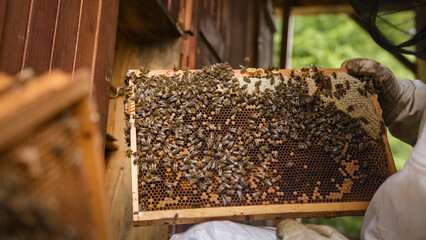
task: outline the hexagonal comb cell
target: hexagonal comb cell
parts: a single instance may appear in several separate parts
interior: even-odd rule
[[[383,121],[377,113],[371,79],[353,77],[343,72],[327,74],[319,67],[312,67],[295,70],[279,70],[275,68],[234,70],[227,64],[215,64],[196,71],[151,71],[144,69],[129,72],[126,77],[126,104],[134,106],[130,111],[126,111],[129,125],[126,131],[127,138],[134,151],[129,151],[129,155],[137,166],[139,210],[145,212],[151,211],[216,207],[249,206],[278,204],[356,202],[369,201],[380,184],[395,171],[384,135]],[[130,137],[133,127],[136,141],[130,143]]]

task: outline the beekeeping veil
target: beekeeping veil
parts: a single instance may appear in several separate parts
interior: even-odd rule
[[[361,21],[375,42],[383,48],[391,52],[396,53],[415,55],[417,57],[426,60],[426,0],[407,0],[403,1],[399,0],[350,0],[350,3],[357,13]]]

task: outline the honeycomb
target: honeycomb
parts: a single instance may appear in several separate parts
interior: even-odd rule
[[[96,227],[91,214],[90,199],[90,193],[87,185],[88,179],[83,167],[83,159],[80,147],[79,125],[79,119],[68,111],[66,111],[38,126],[36,131],[27,138],[11,148],[0,153],[0,208],[3,213],[8,212],[10,218],[0,224],[0,239],[13,239],[17,238],[28,239],[97,239]]]
[[[235,72],[226,62],[205,67],[196,71],[180,70],[165,72],[152,72],[144,67],[139,71],[131,71],[126,75],[125,100],[128,125],[124,131],[129,145],[136,144],[135,151],[128,150],[128,155],[138,167],[139,211],[149,211],[221,207],[307,203],[327,203],[369,201],[377,189],[393,172],[382,136],[384,130],[383,123],[373,104],[371,79],[364,77],[354,77],[342,72],[326,75],[320,67],[312,67],[293,70],[287,76],[274,67],[263,69],[244,69]],[[136,142],[131,144],[131,129],[135,129]]]

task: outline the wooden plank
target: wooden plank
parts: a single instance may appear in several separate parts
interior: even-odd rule
[[[388,162],[389,168],[392,174],[396,173],[397,172],[395,164],[387,136],[385,127],[383,127],[381,135],[382,135],[383,140],[385,148],[385,150]],[[378,97],[376,94],[372,94],[372,101],[377,115],[381,117],[382,115],[382,111],[380,105],[378,101]]]
[[[135,102],[132,100],[128,100],[125,106],[125,110],[126,114],[130,116],[129,123],[131,127],[130,130],[130,150],[133,152],[137,152],[137,139],[135,123]],[[132,184],[132,192],[133,220],[136,221],[135,213],[139,213],[139,197],[138,184]],[[130,158],[132,166],[131,169],[132,183],[138,182],[138,165],[135,156],[132,154]],[[129,86],[134,87],[133,81],[129,81]],[[134,97],[135,95],[133,92],[132,96]]]
[[[67,72],[72,72],[73,70],[74,56],[76,45],[81,3],[80,0],[71,1],[67,1],[61,0],[59,3],[59,10],[57,18],[57,22],[54,46],[53,44],[52,56],[49,69],[55,69],[59,68]]]
[[[54,35],[55,23],[57,12],[58,0],[53,1],[37,0],[33,0],[29,23],[28,31],[27,46],[24,53],[23,62],[23,68],[30,67],[33,69],[36,74],[40,74],[49,70],[50,64],[51,54]]]
[[[184,22],[184,31],[193,34],[194,32],[194,30],[192,22],[193,16],[193,6],[194,8],[193,0],[185,0],[185,5]]]
[[[258,39],[262,39],[258,43],[257,48],[258,52],[257,67],[266,67],[273,64],[273,57],[274,53],[273,48],[274,44],[273,42],[273,38],[275,30],[275,26],[273,13],[268,9],[267,2],[262,2],[260,11],[259,16],[259,34]]]
[[[213,18],[206,14],[204,14],[204,15],[200,17],[199,28],[200,32],[205,39],[206,41],[213,50],[213,52],[216,56],[218,59],[218,61],[222,61],[224,59],[225,51],[225,41],[222,35],[222,34],[217,27],[215,22]],[[213,63],[215,62],[210,62]]]
[[[340,3],[342,4],[338,4],[322,5],[323,6],[315,5],[310,5],[298,6],[300,5],[294,6],[291,10],[291,15],[308,15],[329,14],[339,14],[343,13],[350,14],[355,14],[355,12],[353,8],[347,3]]]
[[[6,14],[7,0],[2,0],[4,1],[0,1],[0,47],[1,45],[2,39],[4,26],[6,18]]]
[[[218,57],[214,50],[212,49],[208,43],[205,38],[202,37],[197,39],[197,45],[195,67],[196,68],[200,69],[204,66],[216,63],[221,61]]]
[[[338,68],[326,68],[328,69],[323,69],[325,75],[329,75],[333,73],[334,72],[340,72],[347,73],[347,71],[346,69]],[[150,73],[154,74],[158,74],[163,73],[167,75],[170,75],[174,73],[174,71],[170,70],[151,70]],[[285,76],[289,76],[291,73],[292,69],[279,69],[278,72]],[[241,70],[234,69],[233,71],[236,77],[237,76],[248,76],[248,74],[244,73],[245,74],[241,74]],[[131,69],[127,71],[130,72],[132,72],[133,71],[137,73],[139,73],[139,70],[137,69]],[[197,70],[188,70],[192,72],[195,71],[199,71]],[[262,71],[264,70],[260,68],[261,72]]]
[[[98,10],[100,1],[82,1],[80,6],[79,25],[78,24],[79,31],[78,31],[76,48],[74,58],[73,68],[73,72],[76,70],[81,68],[92,69],[93,58],[95,46],[95,38],[97,27],[97,20],[99,12]]]
[[[93,76],[92,93],[91,97],[97,104],[97,108],[100,117],[99,128],[103,139],[105,139],[108,113],[109,96],[114,56],[115,37],[116,37],[118,13],[119,0],[102,0],[99,11],[100,17],[98,21],[94,60],[93,58],[92,72]]]
[[[20,71],[22,66],[22,62],[24,51],[25,42],[27,37],[27,29],[28,21],[30,13],[30,8],[32,0],[8,0],[7,3],[5,15],[4,20],[4,24],[0,49],[0,71],[3,71],[9,74],[13,75]]]
[[[253,8],[254,7],[253,0],[247,1],[235,0],[237,1],[226,1],[226,16],[225,25],[234,27],[225,27],[226,54],[225,58],[233,68],[239,68],[239,65],[243,65],[253,67],[254,65],[254,54],[255,48],[254,43],[255,41],[254,30],[252,26],[255,20],[252,16]],[[240,7],[243,4],[247,6],[244,8]]]
[[[143,226],[163,224],[181,224],[201,222],[215,219],[246,220],[246,215],[250,220],[279,218],[300,217],[306,217],[327,216],[327,212],[331,214],[328,216],[346,216],[345,212],[348,211],[352,214],[358,215],[362,215],[368,207],[369,202],[342,202],[340,203],[335,203],[295,204],[269,205],[248,206],[230,207],[201,208],[193,209],[168,210],[158,211],[138,212],[140,213],[134,215],[134,222],[135,226]]]
[[[259,51],[259,40],[261,40],[260,35],[260,29],[259,20],[261,16],[261,10],[262,4],[260,0],[254,0],[252,14],[252,16],[254,20],[251,27],[252,27],[253,31],[252,32],[253,46],[252,46],[254,50],[253,55],[253,67],[258,67]]]
[[[196,36],[189,36],[189,50],[187,66],[192,69],[194,69],[196,65],[196,54],[197,50],[196,41]]]
[[[126,240],[137,239],[144,239],[163,240],[168,239],[167,234],[167,229],[165,226],[147,227],[133,227],[132,211],[131,166],[131,162],[126,156],[126,151],[128,147],[123,136],[123,130],[126,124],[124,113],[124,105],[122,97],[110,100],[108,115],[107,133],[113,136],[117,139],[118,151],[107,152],[106,159],[107,164],[105,176],[108,201],[110,208],[109,212],[112,220],[112,228],[114,239]],[[124,77],[129,68],[134,68],[138,69],[141,65],[157,69],[171,69],[175,66],[179,66],[181,43],[182,39],[171,39],[140,44],[125,36],[122,32],[118,31],[117,35],[111,87],[115,89],[119,86],[124,84]]]
[[[22,133],[29,132],[39,123],[50,116],[65,108],[88,92],[89,88],[88,84],[80,79],[73,80],[67,75],[61,72],[52,72],[50,75],[46,74],[35,80],[28,82],[20,92],[12,92],[4,96],[0,99],[2,107],[0,110],[0,130],[2,133],[0,136],[0,144],[1,148],[6,148],[13,143],[14,139],[18,139],[22,137]],[[57,81],[52,81],[53,78]]]

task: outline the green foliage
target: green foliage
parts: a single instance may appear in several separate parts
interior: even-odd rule
[[[368,33],[362,29],[350,18],[345,14],[330,15],[322,14],[320,15],[298,16],[294,16],[294,26],[293,47],[291,68],[298,68],[311,65],[319,65],[325,68],[339,68],[342,62],[348,59],[360,57],[370,58],[380,62],[390,68],[396,76],[403,78],[413,79],[414,75],[399,62],[389,53],[377,45],[371,38]],[[277,32],[274,37],[275,45],[275,64],[279,64],[279,55],[280,49],[281,33]],[[277,24],[280,30],[283,22],[280,18]]]
[[[312,64],[321,66],[324,68],[339,68],[342,62],[348,59],[360,57],[370,58],[380,62],[390,68],[396,76],[401,78],[414,79],[414,74],[407,69],[389,53],[378,46],[365,31],[358,26],[354,21],[344,14],[338,14],[334,15],[294,16],[294,23],[293,50],[292,54],[291,68],[298,68],[311,65]],[[359,236],[363,217],[337,217],[339,218],[327,219],[320,218],[312,219],[303,219],[304,223],[324,224],[329,225],[335,228],[340,232],[347,236]],[[388,134],[391,148],[396,165],[397,170],[401,170],[407,159],[411,151],[411,147]],[[279,66],[281,32],[277,32],[274,37],[275,47],[274,63]],[[278,29],[282,29],[282,20],[279,19],[277,23]]]

